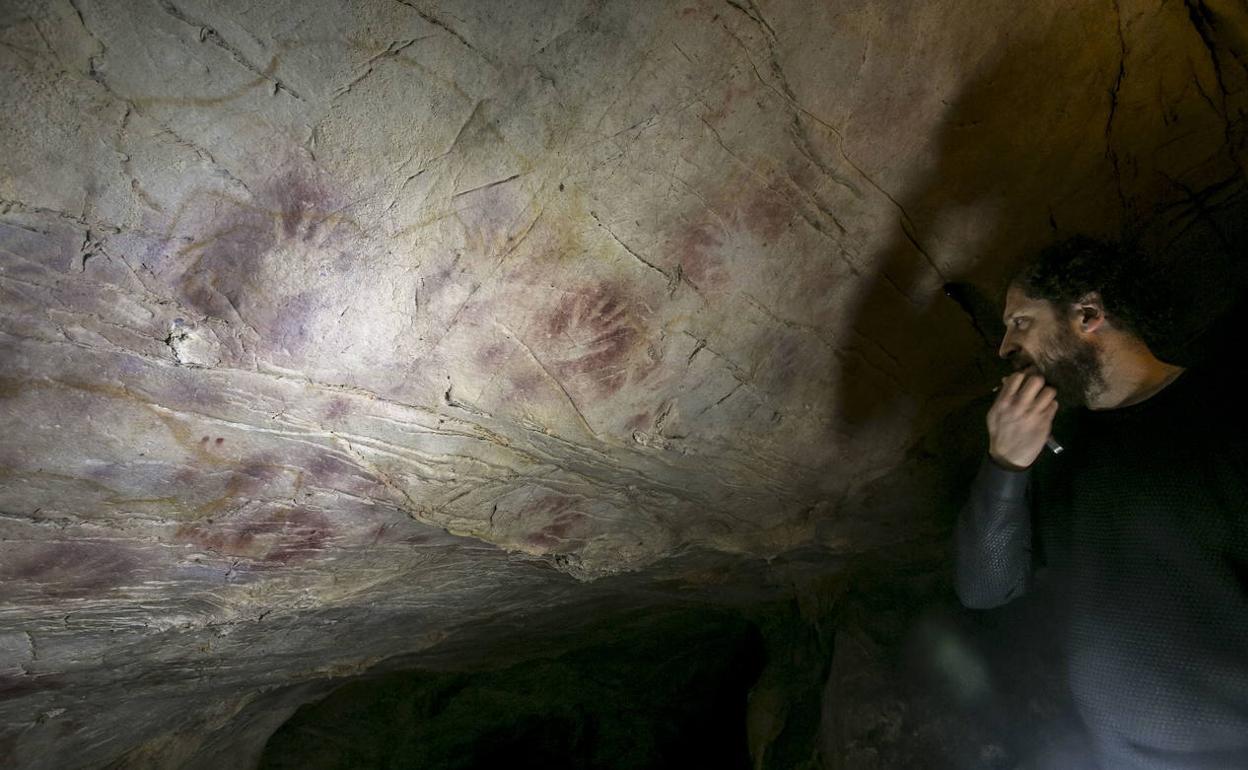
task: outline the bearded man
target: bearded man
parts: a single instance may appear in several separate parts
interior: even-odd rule
[[[986,418],[990,447],[956,526],[956,589],[963,605],[977,610],[1000,606],[1038,587],[1053,591],[1059,611],[1051,629],[1064,637],[1071,691],[1103,769],[1226,770],[1248,768],[1248,421],[1242,380],[1199,364],[1187,369],[1158,360],[1140,333],[1150,319],[1131,303],[1133,279],[1113,246],[1077,237],[1042,252],[1011,284],[1005,302],[1005,335],[998,354],[1014,364]],[[1244,351],[1224,350],[1227,359],[1238,359]],[[1051,438],[1065,451],[1045,451]]]

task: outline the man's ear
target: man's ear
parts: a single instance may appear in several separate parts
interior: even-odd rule
[[[1098,292],[1090,292],[1085,295],[1074,305],[1075,317],[1081,331],[1085,333],[1093,333],[1103,327],[1107,321],[1102,299]]]

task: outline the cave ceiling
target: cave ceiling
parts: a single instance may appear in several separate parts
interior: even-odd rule
[[[387,657],[435,647],[457,626],[495,613],[550,608],[596,586],[723,582],[735,564],[817,547],[830,565],[910,540],[930,528],[922,497],[904,484],[917,442],[994,382],[994,334],[942,289],[950,282],[992,288],[1021,254],[1065,233],[1112,235],[1160,201],[1211,191],[1239,169],[1246,17],[1237,3],[771,0],[495,3],[467,0],[318,3],[185,0],[0,2],[0,61],[6,117],[0,127],[0,747],[32,766],[67,767],[68,757],[175,756],[178,731],[213,729],[236,718],[251,692],[361,671]],[[120,734],[137,711],[105,708],[123,689],[151,716],[146,731]],[[691,552],[702,560],[684,572],[660,566]]]

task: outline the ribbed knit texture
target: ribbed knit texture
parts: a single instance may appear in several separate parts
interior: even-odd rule
[[[982,470],[958,528],[958,592],[967,606],[994,606],[1027,591],[1035,568],[1040,585],[1056,592],[1062,616],[1054,618],[1054,630],[1067,640],[1071,691],[1090,732],[1104,770],[1151,769],[1248,770],[1248,421],[1235,384],[1192,368],[1154,397],[1126,409],[1075,412],[1060,419],[1053,432],[1068,450],[1058,457],[1046,452],[1031,473],[1029,495],[1019,495],[1020,476],[991,467]]]

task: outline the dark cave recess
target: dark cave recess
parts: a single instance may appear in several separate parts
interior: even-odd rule
[[[615,770],[704,767],[747,770],[751,766],[746,735],[747,698],[765,663],[765,645],[759,629],[739,616],[721,611],[696,609],[668,613],[644,623],[604,623],[578,648],[550,658],[532,659],[490,670],[470,672],[402,671],[346,684],[319,702],[302,707],[270,738],[258,767],[268,770],[291,768],[418,768],[425,770],[468,770],[476,768],[601,768]]]

